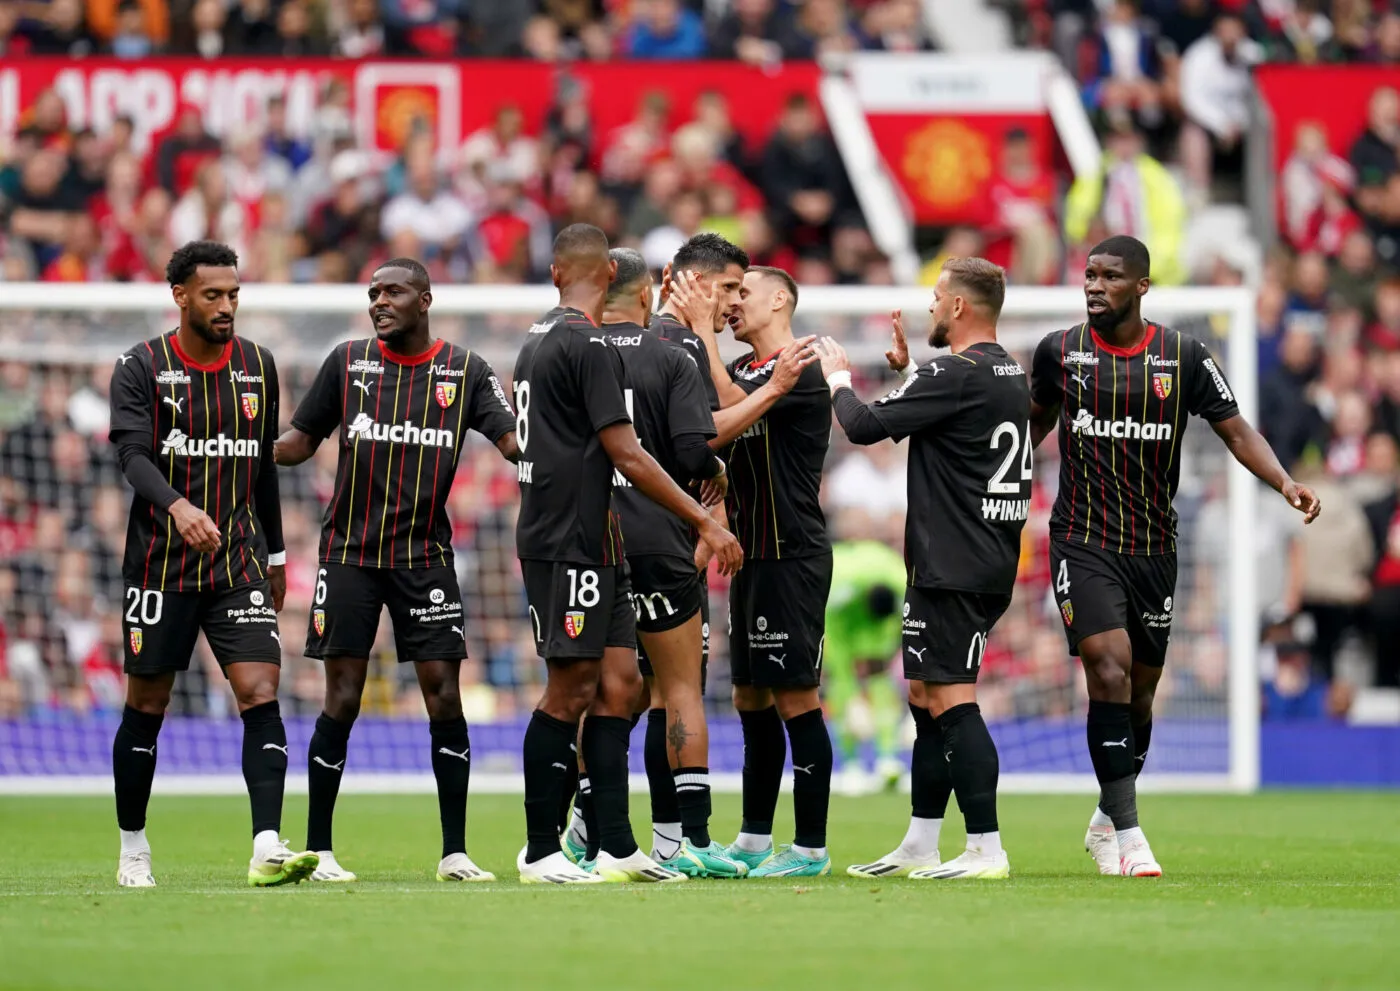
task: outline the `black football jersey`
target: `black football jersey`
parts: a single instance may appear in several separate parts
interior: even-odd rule
[[[606,324],[603,329],[623,360],[625,404],[643,446],[683,488],[691,481],[677,468],[673,440],[687,434],[709,439],[717,433],[701,379],[713,383],[707,375],[702,376],[697,362],[687,349],[652,335],[634,323]],[[666,555],[690,558],[695,548],[695,536],[691,527],[635,489],[619,472],[614,475],[614,506],[622,523],[626,553],[630,556]]]
[[[804,368],[795,386],[727,448],[724,455],[730,480],[726,504],[730,527],[742,545],[746,558],[779,559],[830,553],[831,544],[819,498],[822,472],[832,432],[830,393],[819,366],[814,363]],[[771,376],[778,355],[759,360],[752,354],[731,363],[730,372],[734,382],[748,393],[756,392]]]
[[[896,441],[910,437],[905,549],[908,582],[911,586],[1010,595],[1017,574],[1021,532],[1029,515],[1033,458],[1029,432],[1030,388],[1024,368],[997,343],[982,343],[958,353],[941,356],[918,368],[914,376],[870,407]]]
[[[516,428],[515,417],[499,381],[487,361],[469,350],[440,339],[420,355],[400,356],[372,338],[341,343],[330,353],[292,418],[293,427],[321,440],[339,430],[339,455],[333,496],[324,515],[320,551],[320,562],[380,568],[417,568],[452,565],[451,526],[446,507],[466,433],[474,428],[493,442]]]
[[[702,372],[703,388],[711,412],[721,409],[715,384],[708,371],[708,356],[705,344],[690,328],[670,314],[658,313],[653,316],[648,329],[662,339],[681,347],[692,356]]]
[[[624,399],[622,359],[600,329],[581,311],[557,306],[531,327],[516,362],[514,379],[521,500],[516,532],[518,557],[522,560],[551,561],[609,566],[623,563],[623,534],[611,506],[614,467],[597,435],[603,428],[630,420]]]
[[[120,357],[112,375],[110,437],[114,444],[141,442],[174,491],[208,514],[222,535],[220,547],[212,556],[189,550],[169,515],[138,495],[131,504],[123,566],[123,579],[132,586],[175,592],[191,592],[242,585],[265,578],[268,547],[255,513],[254,490],[261,472],[275,471],[272,459],[278,428],[279,383],[271,352],[236,336],[216,362],[202,366],[183,354],[174,331],[133,347]]]
[[[1060,406],[1060,481],[1050,525],[1052,539],[1089,543],[1124,554],[1149,555],[1176,551],[1177,516],[1172,504],[1179,484],[1181,444],[1189,413],[1217,423],[1240,413],[1223,371],[1201,341],[1164,326],[1149,322],[1144,340],[1132,351],[1110,346],[1085,324],[1046,336],[1036,349],[1032,371],[1032,397],[1042,407]]]

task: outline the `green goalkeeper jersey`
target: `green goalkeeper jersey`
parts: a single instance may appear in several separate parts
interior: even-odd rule
[[[879,541],[848,541],[833,546],[833,578],[825,614],[826,638],[823,664],[830,676],[840,677],[857,662],[890,660],[901,643],[901,611],[906,578],[905,564],[899,553]],[[894,609],[887,615],[878,618],[871,610],[872,591],[879,586],[885,586],[892,593]]]

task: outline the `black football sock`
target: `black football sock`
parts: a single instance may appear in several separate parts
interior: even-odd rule
[[[465,818],[470,776],[470,748],[468,728],[464,717],[460,716],[451,719],[430,721],[433,772],[436,780],[442,836],[442,854],[444,858],[454,853],[465,853]]]
[[[628,748],[631,726],[628,718],[590,715],[584,723],[582,739],[583,755],[590,779],[600,849],[617,858],[625,858],[638,851],[628,816]],[[590,823],[590,845],[593,830]]]
[[[1144,768],[1150,744],[1153,724],[1150,717],[1147,722],[1139,726],[1132,726],[1134,738],[1134,773],[1135,777],[1141,774]]]
[[[559,808],[558,831],[561,835],[568,829],[571,821],[571,806],[573,805],[579,781],[577,762],[570,763],[570,769],[566,773],[561,788],[561,800]]]
[[[909,707],[914,719],[917,733],[911,756],[911,816],[918,819],[942,820],[954,787],[944,752],[943,733],[938,722],[926,709],[910,703]]]
[[[288,765],[287,741],[278,701],[274,700],[243,710],[241,717],[244,727],[242,751],[242,769],[249,795],[254,836],[265,831],[278,831],[280,827],[286,772]]]
[[[1087,737],[1091,758],[1100,787],[1100,808],[1113,822],[1115,829],[1126,829],[1138,826],[1134,768],[1134,736],[1131,724],[1129,704],[1098,701],[1090,699],[1087,723]]]
[[[308,821],[306,850],[319,852],[333,850],[333,816],[348,749],[348,740],[353,724],[338,721],[323,712],[318,716],[308,750]]]
[[[113,772],[118,826],[121,830],[133,831],[145,829],[147,809],[156,765],[157,740],[163,721],[163,715],[144,713],[126,705],[113,744]]]
[[[680,767],[675,770],[673,779],[675,796],[679,807],[678,813],[682,828],[682,834],[694,847],[702,849],[712,844],[708,827],[712,811],[711,792],[708,767]]]
[[[794,845],[803,847],[825,848],[833,762],[833,750],[821,708],[809,711],[786,721],[794,770],[794,788],[793,801],[795,828]]]
[[[956,705],[945,711],[937,720],[942,732],[944,753],[959,807],[963,814],[968,835],[998,832],[996,797],[999,768],[998,754],[977,702]]]
[[[675,823],[682,821],[674,779],[667,752],[666,725],[666,709],[653,708],[648,711],[644,748],[644,763],[649,786],[652,822]]]
[[[787,741],[783,723],[774,705],[762,710],[739,712],[744,743],[744,763],[742,775],[742,819],[741,832],[759,835],[771,835],[774,817],[786,759]]]
[[[591,780],[587,774],[579,777],[579,788],[577,802],[579,814],[583,821],[585,836],[585,849],[584,860],[595,860],[600,849],[597,817],[592,795]]]
[[[533,863],[560,850],[557,823],[562,791],[571,766],[578,767],[574,744],[578,731],[577,724],[564,722],[536,709],[533,713],[523,740],[523,766],[525,782],[525,809],[527,829],[526,863]]]

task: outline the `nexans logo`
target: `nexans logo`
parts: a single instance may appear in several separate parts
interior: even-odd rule
[[[1119,420],[1103,420],[1095,418],[1089,410],[1080,408],[1071,426],[1071,431],[1076,434],[1098,437],[1147,441],[1169,441],[1172,437],[1172,425],[1163,423],[1142,423],[1130,418]]]
[[[233,438],[221,432],[214,437],[192,438],[177,428],[171,430],[162,441],[160,456],[175,455],[186,457],[244,457],[255,458],[260,457],[260,444],[256,438]]]
[[[428,447],[454,447],[454,435],[451,430],[423,427],[407,422],[396,424],[387,424],[376,422],[367,413],[359,413],[348,427],[349,440],[357,440],[399,443]]]

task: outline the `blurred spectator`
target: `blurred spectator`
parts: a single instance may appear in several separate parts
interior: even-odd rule
[[[1295,328],[1284,333],[1280,348],[1280,364],[1262,380],[1260,395],[1260,427],[1284,465],[1296,464],[1321,428],[1318,412],[1306,399],[1308,388],[1318,371],[1317,338],[1306,330]]]
[[[220,241],[228,245],[241,255],[246,249],[247,241],[252,225],[246,208],[230,196],[225,174],[217,162],[206,162],[198,170],[194,184],[179,200],[171,211],[169,225],[171,243],[178,245],[195,240],[207,239]]]
[[[89,214],[72,214],[67,221],[62,253],[46,266],[40,277],[42,281],[63,282],[95,282],[106,281],[108,275],[101,258],[101,244],[96,223]]]
[[[703,57],[706,52],[705,26],[700,16],[677,0],[633,0],[631,8],[634,19],[624,42],[625,53],[634,58],[657,59],[686,59]]]
[[[180,108],[173,132],[160,141],[155,156],[155,176],[158,183],[173,196],[179,197],[189,188],[197,171],[205,162],[218,158],[222,152],[221,142],[205,131],[199,107],[186,103]]]
[[[337,34],[334,47],[335,54],[354,59],[370,58],[384,54],[386,42],[384,29],[380,19],[376,0],[348,0],[345,22]]]
[[[293,171],[299,170],[311,159],[313,150],[308,142],[290,133],[287,118],[286,100],[280,96],[272,96],[267,103],[266,144],[269,151],[285,159]]]
[[[728,11],[719,20],[710,36],[709,49],[713,57],[736,59],[755,65],[775,65],[784,59],[798,57],[804,42],[797,31],[791,9],[775,0],[733,0]]]
[[[497,164],[491,174],[487,206],[481,216],[474,221],[468,231],[470,259],[476,267],[478,280],[510,283],[532,281],[548,269],[553,235],[547,213],[525,197],[520,183],[507,166]]]
[[[1031,285],[1050,284],[1058,281],[1059,242],[1055,215],[1057,194],[1054,178],[1041,164],[1030,136],[1024,129],[1015,128],[1007,132],[1003,145],[999,170],[992,182],[989,193],[994,213],[985,256],[1006,268],[1011,282]]]
[[[1371,313],[1377,281],[1374,245],[1367,233],[1361,230],[1352,230],[1344,240],[1331,272],[1331,290],[1333,298],[1348,307]]]
[[[1249,102],[1252,84],[1248,68],[1262,56],[1259,47],[1247,37],[1243,21],[1234,13],[1222,13],[1216,19],[1212,32],[1196,42],[1184,53],[1180,70],[1181,102],[1187,119],[1181,131],[1181,155],[1188,179],[1196,195],[1208,195],[1214,167],[1221,164],[1237,175],[1242,164],[1242,139],[1249,122]]]
[[[928,32],[918,0],[877,0],[864,6],[859,27],[859,41],[862,49],[895,52],[912,52],[933,50],[934,46]]]
[[[292,171],[286,160],[267,151],[261,133],[249,127],[229,137],[227,144],[229,154],[223,159],[221,166],[231,197],[241,205],[249,216],[250,225],[255,228],[260,224],[261,205],[265,196],[272,194],[285,194],[291,187]]]
[[[1291,641],[1270,645],[1275,655],[1276,668],[1273,678],[1265,683],[1261,691],[1262,718],[1269,722],[1301,721],[1344,718],[1352,702],[1352,690],[1343,682],[1328,683],[1326,678],[1318,675],[1311,664],[1307,645]]]
[[[68,169],[64,156],[56,150],[41,150],[34,153],[24,167],[9,224],[10,234],[29,241],[40,267],[47,265],[57,253],[67,234],[69,216],[84,211],[86,204],[81,191],[63,182]]]
[[[705,214],[705,203],[701,194],[694,191],[683,191],[675,197],[670,206],[667,224],[652,230],[642,239],[640,250],[650,268],[659,271],[664,267],[683,243],[699,230]]]
[[[751,178],[751,172],[742,136],[734,129],[727,99],[724,94],[716,90],[706,90],[697,97],[693,106],[693,121],[701,125],[710,132],[717,144],[720,157],[746,176]]]
[[[1374,298],[1374,321],[1370,324],[1365,333],[1366,343],[1372,347],[1388,351],[1400,351],[1400,279],[1390,279],[1376,288]]]
[[[117,58],[130,59],[141,59],[151,56],[156,50],[154,39],[156,33],[148,22],[147,11],[135,0],[124,0],[116,9],[116,15],[107,42],[106,51]],[[90,11],[97,5],[89,4]]]
[[[222,0],[195,0],[187,27],[177,20],[172,37],[172,48],[178,53],[194,54],[207,59],[216,59],[231,50],[228,42],[229,14]]]
[[[1089,101],[1099,105],[1110,119],[1118,123],[1128,122],[1130,113],[1136,113],[1138,122],[1146,128],[1156,128],[1161,120],[1161,91],[1157,78],[1160,73],[1156,40],[1151,24],[1141,18],[1138,0],[1113,0],[1109,6],[1097,38],[1098,56],[1093,79],[1089,81]]]
[[[800,253],[822,251],[829,242],[832,226],[846,198],[846,181],[839,154],[829,136],[822,131],[816,109],[807,97],[799,94],[787,99],[776,131],[765,149],[761,169],[761,187],[770,205],[781,237],[794,245]]]
[[[670,100],[662,91],[651,90],[642,95],[636,116],[628,123],[614,130],[606,139],[601,156],[601,178],[609,185],[633,185],[641,180],[647,167],[665,154],[668,147]]]
[[[391,238],[402,232],[412,233],[430,252],[450,252],[456,248],[471,219],[468,209],[440,181],[429,147],[406,162],[407,188],[385,204],[381,221],[381,230],[385,238]]]
[[[1314,631],[1311,646],[1314,669],[1324,680],[1331,681],[1337,652],[1348,633],[1364,634],[1375,550],[1371,531],[1361,507],[1346,487],[1314,469],[1297,476],[1312,486],[1328,509],[1311,525],[1304,528],[1300,538],[1303,557],[1302,613],[1310,618]]]
[[[1082,175],[1074,181],[1065,202],[1065,238],[1072,246],[1094,241],[1089,235],[1092,221],[1100,216],[1109,233],[1134,235],[1146,244],[1151,255],[1153,279],[1157,284],[1172,285],[1185,281],[1186,273],[1180,255],[1186,220],[1186,207],[1180,187],[1167,169],[1146,152],[1142,136],[1132,125],[1123,125],[1108,134],[1103,165],[1097,173]]]
[[[1353,216],[1348,229],[1342,229],[1350,212],[1346,198],[1354,183],[1354,172],[1344,158],[1330,151],[1324,124],[1311,121],[1299,125],[1294,137],[1294,149],[1285,163],[1280,176],[1284,231],[1296,249],[1307,250],[1316,247],[1330,255],[1338,254],[1345,236],[1357,225]],[[1326,197],[1330,188],[1336,194],[1330,202]],[[1337,203],[1341,208],[1341,216],[1333,216]]]
[[[20,30],[28,39],[28,53],[36,55],[56,55],[76,58],[95,54],[96,44],[86,25],[82,0],[48,0],[47,3],[29,5],[32,20],[21,20]]]
[[[459,153],[459,164],[469,167],[498,165],[517,183],[525,184],[534,182],[540,174],[540,150],[538,142],[524,133],[524,119],[519,107],[513,104],[506,104],[498,109],[492,126],[478,130],[467,138]]]
[[[1400,476],[1392,476],[1393,488],[1384,497],[1366,506],[1365,511],[1375,548],[1376,567],[1372,579],[1374,585],[1369,613],[1376,653],[1375,685],[1382,687],[1400,688]]]

